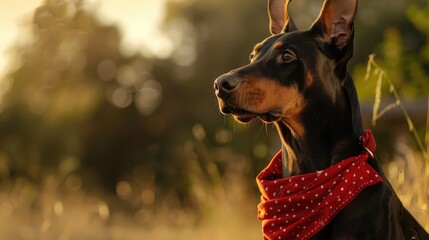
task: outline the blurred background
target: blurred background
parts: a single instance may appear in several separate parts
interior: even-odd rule
[[[214,239],[261,239],[260,224],[256,217],[256,207],[259,197],[254,178],[281,146],[275,128],[256,120],[244,126],[219,113],[213,90],[213,81],[219,75],[248,62],[249,53],[254,45],[269,35],[266,1],[188,0],[17,0],[0,3],[0,139],[0,239]],[[366,128],[372,128],[378,143],[377,156],[383,163],[387,174],[403,202],[429,231],[429,169],[399,107],[389,110],[373,127],[371,123],[377,75],[364,82],[369,54],[376,53],[376,60],[396,86],[426,148],[428,139],[429,39],[429,0],[379,0],[375,1],[361,1],[356,23],[355,56],[349,66],[358,89]],[[309,27],[318,14],[322,4],[321,0],[297,0],[292,3],[291,15],[301,29]],[[384,82],[381,87],[381,107],[397,101],[389,91],[390,86]]]

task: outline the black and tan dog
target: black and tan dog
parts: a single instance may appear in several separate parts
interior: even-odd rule
[[[362,154],[363,148],[358,139],[363,133],[358,99],[353,81],[347,71],[347,64],[353,53],[354,20],[357,8],[357,0],[326,0],[318,18],[308,31],[298,31],[288,15],[287,7],[290,1],[282,0],[269,0],[270,28],[272,35],[255,46],[250,56],[250,64],[231,71],[217,78],[214,84],[215,92],[218,99],[220,111],[225,114],[232,114],[239,122],[247,122],[257,117],[268,123],[274,123],[282,140],[282,177],[295,176],[324,170],[352,156]],[[379,173],[383,181],[365,188],[326,225],[310,239],[337,239],[429,239],[426,232],[403,206],[385,177],[378,162],[371,159],[367,162]]]

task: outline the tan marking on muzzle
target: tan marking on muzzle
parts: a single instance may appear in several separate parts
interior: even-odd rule
[[[300,121],[300,114],[306,105],[302,94],[298,91],[297,87],[292,86],[286,87],[275,81],[267,78],[260,78],[256,79],[244,78],[241,87],[234,93],[235,97],[235,102],[237,106],[251,112],[263,114],[268,112],[281,110],[282,116],[282,120],[294,130],[298,136],[304,134],[304,129]]]

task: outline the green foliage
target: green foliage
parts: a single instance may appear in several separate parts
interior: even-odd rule
[[[383,40],[379,45],[376,52],[377,61],[390,75],[393,81],[403,96],[408,99],[417,99],[426,96],[429,85],[429,44],[426,40],[429,36],[429,26],[426,19],[429,17],[428,4],[423,7],[419,7],[416,5],[412,5],[408,8],[407,15],[408,19],[412,25],[410,27],[415,31],[411,34],[409,28],[404,30],[401,26],[394,26],[387,28],[384,32]],[[376,81],[365,82],[358,79],[363,79],[365,72],[365,66],[362,64],[355,67],[353,72],[356,80],[357,79],[357,88],[362,99],[368,99],[372,94],[375,87]],[[385,89],[390,86],[384,86]]]

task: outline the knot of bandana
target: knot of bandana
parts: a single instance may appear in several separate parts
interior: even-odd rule
[[[258,217],[262,222],[263,235],[264,239],[274,240],[283,239],[309,239],[322,229],[346,206],[365,188],[379,182],[383,181],[379,175],[366,161],[373,157],[372,154],[376,147],[375,142],[370,130],[366,130],[360,138],[360,142],[365,150],[359,155],[348,158],[324,170],[285,178],[282,177],[282,167],[281,152],[277,153],[270,163],[257,177],[257,184],[262,194],[260,203],[258,206]]]

